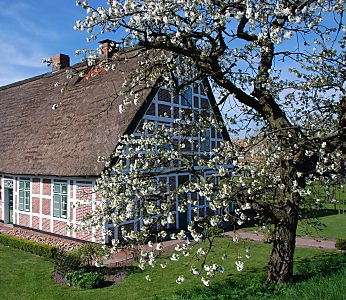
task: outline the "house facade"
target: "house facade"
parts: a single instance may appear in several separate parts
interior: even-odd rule
[[[96,242],[104,242],[106,238],[101,232],[74,230],[81,222],[84,215],[93,209],[92,205],[99,197],[95,191],[96,181],[104,168],[103,164],[98,162],[97,157],[110,157],[117,144],[120,137],[124,134],[140,135],[141,126],[148,121],[155,122],[155,126],[173,126],[173,120],[193,110],[210,114],[219,113],[212,93],[200,83],[193,84],[180,96],[174,95],[164,88],[151,88],[143,93],[140,105],[130,107],[121,115],[118,108],[123,100],[120,96],[113,100],[112,95],[120,92],[124,73],[135,70],[137,62],[133,61],[112,71],[99,74],[93,78],[78,80],[70,84],[62,94],[56,86],[66,75],[62,69],[0,88],[0,222],[37,230],[62,236]],[[202,151],[211,153],[213,148],[218,147],[227,134],[212,126],[203,137],[203,145],[201,145],[201,136],[191,137],[196,141],[189,147],[195,152]],[[179,213],[176,206],[176,227],[180,228],[190,222],[194,214],[206,217],[208,206],[205,200],[197,195],[192,195],[198,202],[198,206],[190,209],[185,213]],[[188,174],[179,173],[158,177],[168,190],[177,186],[188,179]],[[137,230],[138,222],[130,220],[123,224]],[[118,237],[119,232],[118,228],[113,228],[114,238]]]

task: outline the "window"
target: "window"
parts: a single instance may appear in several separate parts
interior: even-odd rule
[[[28,180],[20,180],[19,183],[19,210],[22,211],[30,211],[30,181]]]
[[[192,100],[192,90],[190,86],[187,86],[184,91],[184,92],[181,97],[181,105],[184,106],[191,106]]]
[[[209,152],[210,150],[210,140],[211,136],[210,132],[210,128],[206,128],[208,129],[204,129],[203,133],[201,135],[201,143],[200,148],[202,152]]]
[[[68,188],[67,183],[54,183],[53,196],[53,215],[54,217],[63,218],[67,218],[68,197]]]

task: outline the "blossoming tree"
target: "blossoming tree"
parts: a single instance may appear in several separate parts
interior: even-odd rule
[[[219,104],[230,107],[226,126],[236,133],[247,127],[245,144],[226,142],[220,147],[213,149],[213,154],[208,161],[197,157],[192,162],[182,154],[182,144],[171,143],[176,135],[190,136],[182,126],[172,129],[153,129],[150,124],[145,125],[153,132],[147,139],[125,138],[115,154],[119,161],[105,174],[99,184],[101,193],[110,202],[97,212],[97,216],[107,216],[101,221],[110,220],[116,225],[140,212],[145,220],[144,228],[153,224],[155,217],[163,225],[171,223],[170,202],[174,196],[197,192],[210,198],[211,207],[222,212],[209,219],[209,226],[213,227],[232,218],[226,209],[232,199],[239,209],[233,217],[240,222],[245,218],[242,209],[250,208],[275,225],[271,237],[273,245],[268,267],[268,281],[278,283],[292,280],[296,231],[300,209],[305,205],[312,205],[314,181],[319,180],[329,181],[341,175],[345,152],[346,97],[345,92],[346,66],[344,4],[342,0],[238,0],[167,0],[163,1],[145,0],[110,0],[101,7],[94,7],[86,1],[76,1],[86,12],[85,20],[76,22],[75,30],[87,30],[92,41],[106,34],[116,40],[116,46],[139,45],[141,58],[136,74],[130,74],[125,83],[127,92],[121,110],[137,102],[141,88],[160,80],[161,85],[179,92],[192,82],[207,80],[219,96]],[[170,161],[180,161],[179,167],[191,171],[198,180],[187,182],[174,190],[163,193],[156,177]],[[182,123],[202,131],[206,125],[202,118],[186,118]],[[217,265],[204,265],[203,283],[208,284],[208,276],[222,269]],[[143,232],[150,236],[149,227],[138,232],[125,233],[126,238],[138,241]],[[154,252],[148,252],[142,256],[141,264],[155,264]],[[85,51],[90,64],[96,63],[97,51]],[[198,242],[202,235],[190,224],[189,229],[193,239]],[[114,62],[125,59],[124,55],[116,55],[113,61],[102,62],[109,69]],[[215,171],[209,180],[203,180],[204,167]],[[233,177],[229,175],[226,165],[234,165]],[[182,210],[194,201],[182,200]],[[223,127],[218,117],[213,124]],[[189,253],[185,244],[179,251]],[[177,282],[182,283],[185,277],[178,277]],[[155,204],[158,196],[161,200],[160,205]],[[242,262],[237,260],[237,267],[242,267]],[[201,272],[192,268],[194,275]],[[163,146],[152,149],[154,144]],[[180,237],[187,238],[183,231]],[[206,250],[199,250],[199,256]]]

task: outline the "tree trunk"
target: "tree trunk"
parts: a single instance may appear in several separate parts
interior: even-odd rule
[[[274,230],[272,234],[272,242],[273,246],[268,265],[268,274],[267,281],[274,283],[280,283],[292,281],[293,277],[293,259],[295,247],[297,225],[298,223],[298,206],[287,206],[281,210],[281,214],[280,219],[275,225]]]

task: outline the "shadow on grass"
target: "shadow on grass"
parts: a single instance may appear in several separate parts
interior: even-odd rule
[[[346,253],[337,253],[339,254],[332,253],[328,253],[323,255],[317,255],[307,258],[300,259],[295,262],[295,270],[294,283],[306,281],[315,276],[321,274],[325,276],[329,276],[335,273],[340,270],[340,268],[346,267]]]
[[[309,281],[321,275],[328,276],[339,272],[341,268],[346,268],[346,253],[334,254],[317,255],[307,259],[301,259],[297,261],[295,266],[296,274],[292,283],[276,285],[266,283],[266,268],[258,269],[248,269],[246,272],[228,275],[227,279],[219,283],[214,283],[208,288],[201,287],[182,291],[164,299],[177,300],[197,300],[206,299],[210,300],[215,299],[240,299],[244,300],[249,299],[269,299],[273,297],[280,297],[280,295],[284,295],[286,290],[294,287],[295,284]]]

